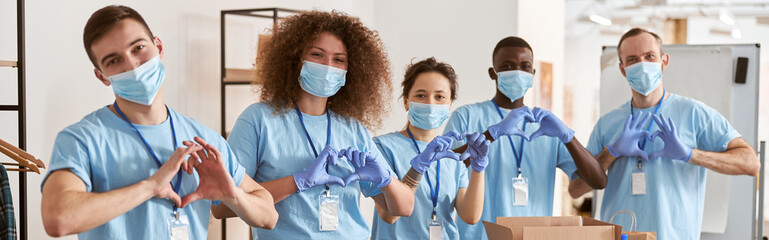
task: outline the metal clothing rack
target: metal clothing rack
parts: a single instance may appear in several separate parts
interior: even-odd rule
[[[272,19],[274,24],[277,24],[277,21],[282,18],[279,14],[283,12],[288,13],[298,13],[298,10],[279,8],[258,8],[254,9],[222,10],[220,14],[220,29],[221,77],[220,95],[221,99],[221,113],[220,117],[221,123],[221,135],[226,138],[228,133],[226,127],[226,86],[247,85],[254,83],[255,69],[243,69],[227,68],[225,54],[226,53],[225,38],[226,16],[231,15]],[[222,230],[221,237],[222,240],[226,240],[226,219],[222,219],[221,226]]]
[[[16,112],[18,116],[18,147],[23,150],[26,150],[26,113],[25,98],[26,100],[25,82],[26,78],[25,73],[25,29],[24,0],[17,0],[17,61],[0,61],[0,67],[12,67],[17,68],[18,75],[17,84],[17,95],[18,99],[16,105],[0,105],[0,111],[5,111]],[[18,234],[20,240],[28,240],[27,198],[27,178],[25,171],[19,171],[19,196],[19,223]],[[22,165],[18,168],[24,168]]]

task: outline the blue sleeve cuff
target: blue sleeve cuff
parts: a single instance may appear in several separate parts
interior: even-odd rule
[[[42,194],[43,187],[46,182],[48,177],[55,171],[62,170],[67,170],[71,172],[81,179],[86,186],[86,191],[91,192],[93,191],[92,186],[89,178],[88,177],[89,175],[84,171],[82,169],[70,166],[71,167],[64,166],[60,166],[62,167],[48,169],[48,171],[41,182],[40,189],[40,190]]]
[[[383,193],[380,188],[376,187],[372,183],[364,181],[359,181],[361,192],[365,197],[370,197],[378,195]]]
[[[737,130],[734,130],[730,131],[721,137],[721,139],[719,139],[719,143],[718,148],[719,146],[720,151],[725,151],[727,148],[729,143],[733,140],[737,138],[741,137],[741,134],[736,131]]]
[[[621,157],[617,154],[616,154],[612,151],[610,146],[607,146],[607,150],[610,154],[616,158],[617,158]],[[593,154],[596,155],[598,154]]]

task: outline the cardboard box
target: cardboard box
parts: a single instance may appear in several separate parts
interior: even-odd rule
[[[621,226],[616,225],[589,218],[585,218],[578,216],[570,216],[566,217],[497,217],[497,223],[483,221],[488,238],[494,240],[534,240],[553,239],[596,240],[600,239],[611,240],[619,240],[622,230]]]

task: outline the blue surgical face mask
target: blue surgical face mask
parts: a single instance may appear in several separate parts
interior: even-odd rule
[[[308,61],[304,61],[304,63],[300,73],[300,85],[302,89],[313,95],[320,97],[329,97],[335,94],[341,87],[345,85],[346,77],[346,70],[341,69],[329,66]]]
[[[166,70],[158,55],[136,68],[135,69],[107,77],[111,83],[114,93],[120,97],[129,101],[147,106],[151,105],[159,90],[164,80]]]
[[[506,96],[512,101],[516,100],[523,97],[527,91],[533,84],[533,74],[523,71],[518,70],[509,71],[497,72],[497,79],[498,89]]]
[[[441,126],[445,123],[449,116],[450,110],[450,105],[436,104],[424,104],[420,103],[410,102],[408,111],[410,123],[414,126],[426,130],[434,129]]]
[[[649,94],[658,87],[661,82],[662,76],[662,72],[661,63],[657,62],[639,62],[637,63],[625,68],[626,77],[630,85],[636,92],[640,93],[645,96]]]

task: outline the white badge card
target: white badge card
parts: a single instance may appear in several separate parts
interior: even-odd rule
[[[637,169],[632,173],[632,194],[635,195],[641,195],[646,194],[646,181],[645,174],[646,173],[641,170]]]
[[[331,195],[326,191],[319,196],[319,225],[320,231],[336,231],[338,228],[338,217],[339,199],[339,195]]]
[[[429,219],[428,222],[428,226],[429,240],[441,240],[442,238],[441,233],[442,235],[442,228],[440,220],[434,219]]]
[[[526,206],[528,203],[528,199],[529,187],[527,178],[522,178],[520,176],[512,179],[514,206]]]
[[[167,219],[169,230],[170,235],[169,240],[186,240],[190,239],[189,236],[189,220],[186,215],[178,215],[180,216],[175,215]]]

